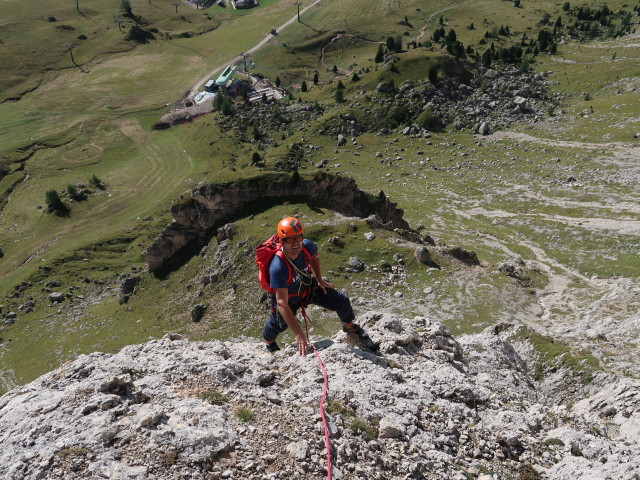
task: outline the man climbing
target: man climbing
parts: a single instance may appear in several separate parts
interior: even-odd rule
[[[271,296],[272,312],[263,329],[263,337],[267,343],[267,350],[272,353],[281,350],[276,341],[277,336],[288,328],[292,330],[295,336],[299,354],[303,356],[307,354],[307,339],[296,317],[297,310],[303,305],[314,304],[336,312],[346,333],[362,340],[369,338],[361,327],[353,322],[355,318],[349,298],[344,294],[336,290],[332,284],[323,279],[316,245],[304,237],[304,230],[300,221],[293,217],[287,217],[278,222],[277,233],[282,249],[274,255],[269,265],[269,286],[275,292]]]

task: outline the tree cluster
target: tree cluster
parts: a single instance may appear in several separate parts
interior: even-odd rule
[[[464,44],[457,40],[457,35],[454,29],[450,29],[446,34],[444,27],[440,27],[435,30],[431,38],[434,43],[439,43],[444,46],[449,54],[453,55],[456,59],[465,58],[467,53],[473,53],[473,51],[470,47],[465,50]]]
[[[63,201],[58,191],[52,189],[45,192],[45,203],[47,207],[46,211],[57,216],[67,216],[71,210]],[[87,200],[87,194],[91,193],[90,191],[85,189],[81,184],[69,184],[64,192],[69,200],[76,201]],[[106,187],[104,183],[94,174],[89,181],[91,185],[100,190],[104,190]]]

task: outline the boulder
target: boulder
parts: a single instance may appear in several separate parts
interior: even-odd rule
[[[196,304],[192,309],[190,313],[191,318],[192,322],[199,322],[202,318],[206,310],[206,306],[203,304]]]
[[[54,292],[49,295],[49,300],[53,303],[60,303],[64,301],[65,299],[65,294],[60,292]]]
[[[378,92],[390,94],[395,92],[395,88],[392,82],[382,82],[377,85],[376,89]]]
[[[353,273],[358,273],[364,271],[365,267],[365,263],[360,259],[357,257],[350,257],[350,258],[348,262],[348,271],[355,272]]]
[[[416,247],[414,252],[414,256],[418,262],[427,265],[432,264],[433,262],[431,255],[428,249],[422,245]]]

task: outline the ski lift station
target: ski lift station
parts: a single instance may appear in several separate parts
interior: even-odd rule
[[[219,87],[224,86],[229,84],[229,81],[233,76],[237,70],[237,66],[227,65],[222,73],[218,77],[216,80],[211,79],[206,82],[204,86],[204,90],[208,92],[215,92]]]
[[[232,78],[236,71],[237,71],[238,67],[236,66],[227,65],[227,66],[222,73],[216,80],[215,83],[219,86],[226,85],[228,81]]]

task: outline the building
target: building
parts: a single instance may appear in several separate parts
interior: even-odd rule
[[[255,7],[259,5],[257,0],[231,0],[232,6],[236,9],[244,9],[251,8]]]
[[[235,66],[227,65],[227,66],[222,73],[216,80],[215,83],[219,86],[226,85],[232,78],[238,68]]]

